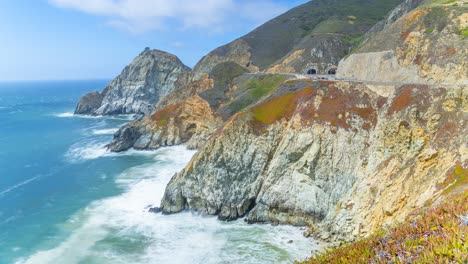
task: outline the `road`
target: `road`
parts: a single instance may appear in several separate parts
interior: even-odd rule
[[[297,79],[320,80],[343,81],[349,82],[364,83],[372,85],[394,86],[411,85],[409,84],[416,85],[443,86],[448,87],[455,87],[464,85],[468,85],[468,81],[461,83],[437,83],[415,82],[383,82],[368,80],[363,80],[348,78],[337,78],[332,75],[307,75],[303,74],[285,73],[274,73],[276,74],[280,74],[293,76]],[[255,73],[246,73],[253,75],[264,75],[272,73],[257,72]]]

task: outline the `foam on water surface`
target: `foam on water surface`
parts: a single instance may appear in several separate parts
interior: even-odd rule
[[[215,217],[205,217],[184,213],[167,216],[148,212],[148,206],[159,206],[165,187],[172,176],[183,168],[189,161],[195,152],[180,146],[145,153],[153,156],[153,162],[126,170],[116,178],[116,184],[124,190],[121,195],[106,199],[96,201],[70,218],[62,227],[71,231],[71,235],[55,248],[40,251],[27,258],[20,260],[16,263],[147,263],[233,263],[288,263],[297,259],[302,259],[309,255],[314,243],[310,240],[303,237],[300,229],[288,226],[273,227],[269,225],[249,225],[241,220],[229,223],[217,221]]]

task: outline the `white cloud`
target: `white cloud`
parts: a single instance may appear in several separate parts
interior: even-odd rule
[[[133,32],[142,32],[155,29],[162,29],[170,22],[178,23],[184,29],[198,28],[205,29],[212,31],[219,31],[230,26],[234,22],[241,20],[257,24],[265,21],[285,11],[287,7],[283,5],[276,3],[272,0],[205,0],[201,1],[187,0],[48,0],[51,4],[57,7],[77,10],[89,14],[105,17],[107,24],[115,27]]]

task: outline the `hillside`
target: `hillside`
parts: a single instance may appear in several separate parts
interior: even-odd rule
[[[142,120],[130,123],[118,132],[109,147],[114,151],[124,151],[130,148],[151,149],[181,144],[200,149],[189,164],[170,180],[158,211],[171,214],[189,210],[216,216],[222,220],[246,219],[250,223],[287,224],[310,227],[306,234],[330,242],[350,242],[370,236],[383,227],[404,221],[417,210],[424,210],[443,202],[453,195],[467,191],[466,172],[468,161],[467,136],[468,88],[466,81],[467,68],[466,3],[458,1],[430,1],[408,0],[393,9],[398,3],[383,1],[333,1],[334,5],[325,5],[324,1],[309,2],[265,24],[246,36],[216,50],[205,57],[192,72],[179,79],[177,87],[156,106],[154,112]],[[295,74],[313,67],[321,73],[340,61],[337,77],[344,79],[328,80],[308,78]],[[287,29],[282,23],[294,28],[290,37],[273,44],[260,40],[273,31],[280,35]],[[309,54],[316,54],[316,59],[308,59]]]
[[[370,236],[353,243],[344,245],[320,254],[304,262],[304,264],[319,264],[340,263],[344,264],[369,263],[466,263],[468,259],[468,247],[465,236],[468,232],[468,215],[464,216],[468,210],[468,190],[463,193],[452,195],[447,201],[427,209],[419,210],[408,216],[405,222],[390,228],[383,228]],[[458,170],[462,173],[467,177],[468,171]]]
[[[147,47],[143,52],[136,57],[122,72],[122,73],[109,83],[101,93],[95,92],[83,96],[78,103],[75,110],[74,114],[95,115],[138,114],[147,114],[151,113],[157,103],[167,95],[175,88],[177,79],[190,71],[190,68],[184,65],[177,56],[158,50],[151,50]]]
[[[337,77],[342,78],[384,82],[429,83],[468,83],[468,40],[464,34],[468,25],[468,4],[464,1],[428,1],[409,14],[404,16],[380,30],[374,31],[367,35],[368,39],[352,54],[340,63]]]
[[[321,66],[316,70],[325,71],[328,65],[337,65],[340,59],[346,55],[359,41],[364,34],[376,23],[384,18],[387,13],[402,1],[398,0],[317,0],[308,2],[289,11],[264,24],[248,34],[224,46],[217,48],[202,59],[195,67],[195,71],[208,73],[217,64],[224,61],[233,61],[253,71],[264,71],[287,60],[291,61],[291,55],[298,52],[305,55],[295,65],[281,69],[285,72],[306,73],[308,67]],[[323,44],[317,47],[318,42]]]

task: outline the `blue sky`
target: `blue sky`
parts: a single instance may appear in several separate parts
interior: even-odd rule
[[[213,49],[239,37],[271,18],[291,8],[307,1],[303,0],[207,0],[200,1],[185,0],[19,0],[15,1],[0,1],[0,80],[28,80],[107,79],[115,77],[137,55],[146,47],[156,48],[176,54],[185,63],[191,67],[204,55]]]

